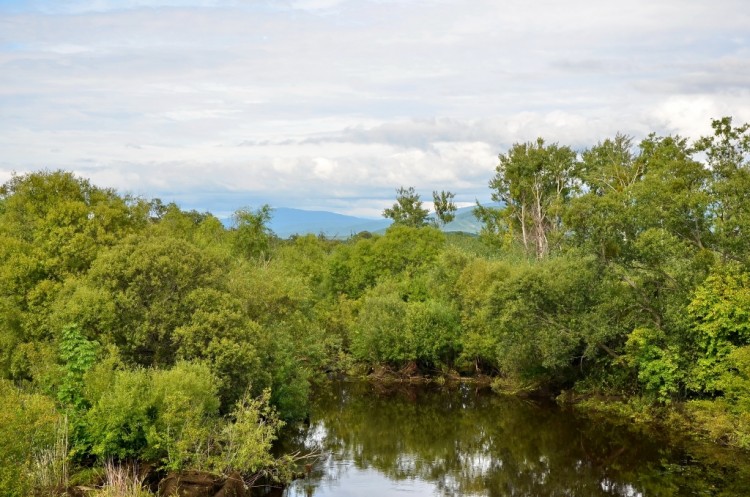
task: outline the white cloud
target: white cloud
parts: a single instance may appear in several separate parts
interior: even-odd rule
[[[313,10],[330,9],[339,6],[347,0],[297,0],[290,3],[292,8],[306,10]]]
[[[712,133],[710,122],[705,116],[718,117],[729,115],[733,115],[737,123],[750,122],[750,90],[745,90],[729,95],[700,94],[682,95],[677,95],[667,98],[654,108],[653,113],[655,120],[661,122],[663,127],[673,133],[694,139]]]
[[[0,180],[11,171],[61,167],[78,171],[105,185],[149,195],[187,199],[192,207],[231,209],[255,199],[296,207],[330,207],[342,212],[380,211],[392,200],[394,187],[413,185],[425,194],[441,188],[458,189],[462,203],[489,197],[486,185],[496,165],[497,155],[515,142],[542,137],[581,148],[620,131],[640,138],[651,131],[696,137],[709,131],[711,118],[732,114],[738,122],[750,121],[750,13],[741,0],[699,1],[565,2],[477,1],[259,0],[249,2],[209,0],[87,0],[56,2],[37,0],[0,13]]]

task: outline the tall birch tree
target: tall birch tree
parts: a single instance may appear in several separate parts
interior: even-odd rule
[[[505,203],[504,214],[510,231],[519,238],[527,254],[533,254],[539,259],[544,258],[558,242],[562,232],[562,209],[576,187],[577,154],[569,147],[555,144],[547,145],[541,137],[534,142],[514,144],[508,152],[500,155],[496,173],[489,183],[492,193],[492,201]]]

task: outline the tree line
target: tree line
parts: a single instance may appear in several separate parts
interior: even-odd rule
[[[747,448],[750,444],[750,129],[725,118],[713,121],[714,135],[697,139],[652,134],[637,143],[621,134],[581,151],[542,140],[517,144],[501,155],[489,185],[500,207],[476,206],[475,213],[484,226],[480,235],[445,234],[431,224],[414,188],[399,188],[395,204],[383,213],[395,222],[383,235],[360,233],[343,242],[309,235],[280,240],[268,229],[271,208],[239,209],[229,230],[212,214],[181,210],[177,205],[118,194],[65,171],[46,171],[13,176],[0,189],[0,488],[9,495],[25,495],[44,486],[38,461],[52,459],[57,486],[109,460],[135,459],[152,462],[164,472],[196,468],[215,472],[272,473],[282,479],[286,466],[270,455],[270,445],[283,421],[305,416],[311,386],[333,373],[362,374],[385,368],[435,376],[488,375],[499,389],[615,395],[650,405],[681,405],[696,427],[715,440]],[[438,222],[449,222],[455,209],[452,192],[435,192],[433,198]]]

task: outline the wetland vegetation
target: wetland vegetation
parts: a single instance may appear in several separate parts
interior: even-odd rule
[[[361,429],[355,409],[338,426],[314,417],[326,410],[313,395],[332,375],[366,376],[376,372],[430,378],[437,385],[459,376],[489,378],[496,391],[570,400],[605,427],[611,414],[629,422],[667,425],[732,450],[722,471],[732,473],[750,446],[750,127],[725,118],[713,121],[714,135],[697,139],[650,135],[639,143],[620,135],[580,151],[541,140],[515,145],[501,155],[489,186],[502,207],[476,206],[485,227],[479,237],[442,232],[430,223],[413,188],[399,188],[396,204],[384,213],[397,221],[383,234],[360,233],[343,242],[308,235],[279,240],[267,227],[271,208],[239,209],[229,230],[210,213],[181,210],[177,205],[123,195],[62,170],[15,175],[0,188],[0,493],[7,496],[60,495],[88,486],[98,495],[115,495],[107,470],[137,463],[151,470],[134,494],[152,492],[147,483],[191,471],[254,482],[258,477],[287,482],[300,468],[292,456],[272,452],[282,427],[311,415],[324,425],[324,434],[365,467],[398,477],[393,454],[378,454],[375,436],[362,432],[361,455],[347,444],[346,433]],[[452,423],[438,418],[456,414],[429,395],[415,403],[371,401],[370,411],[413,410],[414,421],[433,430],[479,430],[463,443],[492,445],[481,479],[463,476],[456,460],[476,455],[451,453],[418,425],[399,422],[392,436],[425,480],[438,485],[438,463],[452,477],[441,484],[452,492],[500,495],[511,474],[534,474],[538,477],[512,483],[521,495],[531,495],[547,469],[574,485],[580,440],[548,441],[535,423],[574,423],[558,432],[595,430],[577,414],[567,422],[546,411],[486,396],[473,397],[471,414]],[[580,470],[592,475],[591,488],[634,488],[646,495],[681,495],[647,486],[643,477],[700,478],[704,494],[736,496],[715,482],[712,471],[679,465],[679,454],[659,459],[641,454],[673,451],[668,439],[659,447],[618,434],[609,445],[590,445],[595,455]],[[535,446],[561,444],[558,451],[503,447],[509,433],[522,433]],[[629,452],[653,464],[652,472],[625,478],[631,467],[621,462]],[[450,216],[451,192],[434,193],[444,216]],[[625,451],[603,469],[616,446]],[[429,437],[434,443],[417,449],[419,437]],[[370,417],[369,425],[388,421]]]

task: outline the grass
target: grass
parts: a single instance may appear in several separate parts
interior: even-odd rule
[[[93,497],[154,497],[153,493],[143,487],[144,476],[139,475],[137,464],[123,465],[109,460],[105,465],[105,482],[102,488],[95,493]]]
[[[69,483],[68,446],[68,432],[67,417],[62,417],[55,428],[56,434],[54,444],[40,449],[33,453],[31,463],[29,475],[31,486],[41,495],[58,495],[64,492]]]

